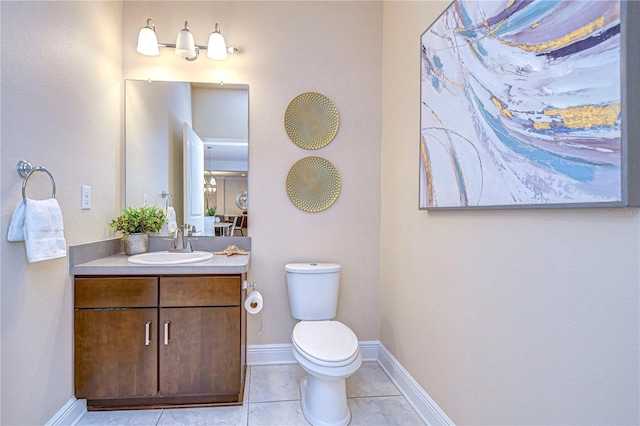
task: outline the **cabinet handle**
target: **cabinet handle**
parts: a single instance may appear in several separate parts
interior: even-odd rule
[[[164,325],[164,345],[168,345],[169,343],[169,331],[170,321],[166,321]]]
[[[151,339],[150,332],[151,326],[151,322],[147,322],[145,326],[145,345],[150,345]]]

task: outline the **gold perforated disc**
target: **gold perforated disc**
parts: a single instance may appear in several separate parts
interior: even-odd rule
[[[338,197],[341,187],[340,175],[335,167],[328,161],[320,157],[310,156],[302,159],[295,163],[291,168],[287,176],[286,185],[288,195],[295,206],[304,211],[311,212],[318,212],[326,209],[332,205]]]
[[[306,92],[296,97],[291,101],[286,110],[284,120],[285,128],[288,135],[292,142],[302,148],[310,150],[315,150],[323,147],[330,143],[336,135],[339,124],[339,117],[338,110],[330,99],[320,93],[312,92]]]

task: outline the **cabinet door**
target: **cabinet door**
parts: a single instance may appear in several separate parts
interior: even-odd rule
[[[241,386],[240,377],[240,307],[190,307],[188,308],[160,308],[160,361],[161,365],[159,385],[161,395],[204,395],[239,394]]]
[[[157,308],[137,309],[75,310],[75,390],[77,398],[97,399],[124,398],[157,395],[157,379],[158,358],[157,351]]]

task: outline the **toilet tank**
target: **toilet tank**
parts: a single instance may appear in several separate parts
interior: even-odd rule
[[[338,298],[340,274],[340,265],[333,263],[292,263],[285,266],[291,316],[299,320],[328,320],[336,317]]]

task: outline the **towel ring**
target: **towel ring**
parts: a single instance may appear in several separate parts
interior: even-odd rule
[[[52,185],[52,198],[55,198],[56,192],[56,186],[55,181],[51,173],[45,168],[41,166],[33,167],[29,162],[24,160],[20,160],[16,165],[16,169],[19,175],[24,178],[22,186],[22,192],[23,200],[26,200],[26,187],[29,179],[31,175],[35,172],[44,172],[50,177]]]
[[[165,199],[165,208],[169,207],[170,205],[172,208],[173,204],[173,194],[167,192],[163,190],[161,194],[161,195],[164,201]]]

